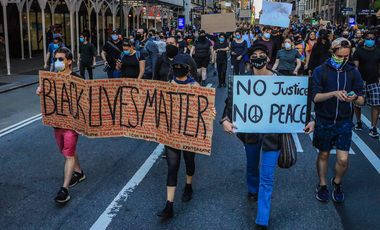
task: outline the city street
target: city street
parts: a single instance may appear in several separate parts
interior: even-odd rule
[[[156,213],[164,208],[166,200],[166,187],[167,165],[166,160],[162,159],[163,145],[153,142],[127,138],[109,138],[91,139],[81,136],[78,141],[77,150],[81,166],[87,179],[68,190],[72,199],[65,205],[52,202],[62,184],[63,178],[64,156],[58,152],[52,127],[42,125],[40,99],[35,93],[37,85],[33,85],[0,94],[0,229],[6,230],[25,229],[92,229],[97,230],[112,229],[254,229],[258,203],[252,203],[247,200],[246,170],[246,158],[243,143],[236,137],[225,133],[219,122],[222,116],[227,89],[223,88],[216,88],[216,107],[218,114],[214,126],[213,142],[211,156],[197,154],[193,186],[194,190],[193,199],[186,204],[181,201],[182,192],[186,182],[184,161],[182,160],[179,174],[177,191],[174,203],[175,217],[167,221],[157,217]],[[374,230],[379,229],[380,223],[379,213],[380,205],[380,143],[378,138],[373,138],[368,135],[370,115],[370,107],[362,108],[364,132],[354,131],[348,170],[342,182],[345,195],[345,202],[337,205],[331,200],[327,203],[322,203],[316,200],[315,191],[318,181],[315,161],[317,154],[309,136],[304,134],[295,134],[298,151],[298,160],[295,166],[289,169],[276,168],[269,228],[281,230],[358,229]],[[328,186],[330,193],[332,189],[330,181],[334,174],[336,155],[332,154],[329,161]],[[208,87],[217,87],[217,77],[213,75],[210,67],[207,81]],[[95,78],[106,78],[102,66],[95,69]],[[233,73],[228,66],[228,74]]]

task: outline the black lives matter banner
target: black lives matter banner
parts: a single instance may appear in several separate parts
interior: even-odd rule
[[[40,84],[42,88],[41,103],[44,125],[61,128],[75,130],[88,137],[95,138],[121,136],[142,139],[149,139],[174,148],[210,155],[213,129],[212,109],[214,106],[215,88],[196,87],[188,85],[179,85],[158,81],[149,80],[127,79],[122,78],[118,79],[84,80],[73,76],[41,71],[40,76]]]
[[[237,132],[248,133],[293,133],[302,132],[306,122],[308,110],[307,111],[308,85],[308,77],[280,76],[234,76],[233,95],[233,124],[238,128]]]

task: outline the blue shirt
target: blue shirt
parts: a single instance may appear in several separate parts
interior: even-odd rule
[[[51,63],[53,63],[54,53],[54,52],[56,49],[55,50],[54,46],[53,42],[49,44],[48,49],[49,54],[50,52],[51,58]],[[63,45],[62,43],[62,47],[65,47],[64,43]]]

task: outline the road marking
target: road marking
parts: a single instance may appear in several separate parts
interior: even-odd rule
[[[295,142],[297,148],[297,152],[304,152],[302,147],[298,136],[297,133],[292,133],[293,138]]]
[[[149,157],[134,175],[130,180],[123,188],[97,220],[92,226],[89,230],[99,230],[106,229],[118,212],[122,206],[122,202],[126,201],[128,197],[144,178],[164,150],[164,145],[160,143]]]
[[[360,138],[354,131],[353,133],[353,140],[354,142],[368,160],[378,172],[380,175],[380,159],[374,153]]]
[[[210,83],[205,87],[210,87],[214,84]]]
[[[17,123],[13,125],[8,127],[1,130],[0,131],[0,137],[2,137],[21,128],[36,121],[41,119],[42,118],[42,114],[39,114],[34,116]]]

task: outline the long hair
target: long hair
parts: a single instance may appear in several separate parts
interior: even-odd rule
[[[307,35],[304,41],[305,43],[309,43],[308,42],[310,39],[310,34],[313,33],[316,35],[316,32],[314,31],[310,31]]]
[[[326,42],[324,45],[322,42],[322,36],[319,36],[316,43],[315,44],[313,48],[313,52],[316,52],[318,54],[322,54],[326,52],[330,52],[329,51],[331,47],[331,42],[328,37],[326,40]]]

